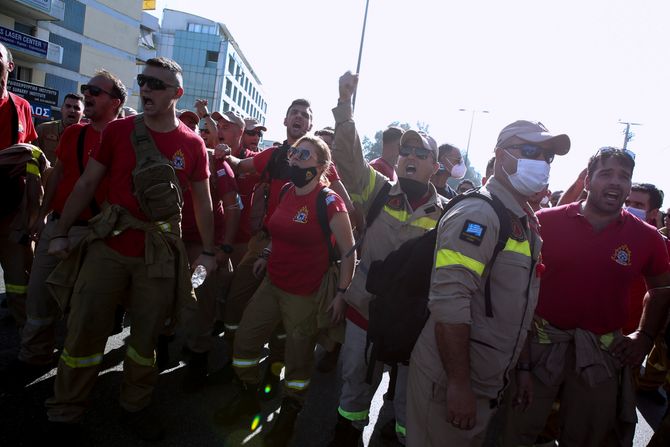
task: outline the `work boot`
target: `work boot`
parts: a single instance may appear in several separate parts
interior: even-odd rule
[[[218,410],[215,414],[215,421],[223,425],[231,425],[236,423],[242,419],[249,419],[250,425],[252,420],[259,415],[261,411],[257,393],[257,385],[253,384],[248,384],[243,381],[240,385],[240,393],[225,407]]]
[[[298,414],[302,408],[302,404],[294,398],[288,397],[284,397],[281,404],[279,416],[265,437],[265,447],[283,447],[287,445],[293,434],[295,423]]]
[[[396,433],[396,419],[391,419],[384,424],[381,428],[380,433],[381,437],[386,440],[392,440],[397,438]]]
[[[165,436],[165,427],[161,419],[153,410],[146,406],[144,409],[136,412],[130,412],[122,408],[121,422],[129,427],[132,432],[138,437],[144,441],[155,442],[162,440]]]
[[[338,414],[338,418],[333,439],[329,445],[329,447],[358,447],[362,442],[362,431],[353,426],[353,424],[347,419]]]
[[[336,368],[341,348],[341,344],[338,343],[332,351],[327,351],[317,364],[317,370],[323,373],[328,373],[332,371]]]
[[[268,364],[263,376],[259,390],[259,396],[261,400],[266,402],[271,400],[276,396],[280,389],[279,385],[281,380],[280,376],[281,372],[281,363],[277,362],[271,364],[268,360]]]
[[[193,352],[192,350],[186,369],[186,373],[182,382],[182,390],[186,393],[194,393],[204,388],[206,384],[207,378],[208,352],[201,353]]]
[[[169,347],[169,343],[174,340],[174,335],[159,335],[158,338],[156,348],[156,367],[161,371],[167,369],[170,363]]]

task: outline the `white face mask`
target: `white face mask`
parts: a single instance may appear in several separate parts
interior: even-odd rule
[[[545,196],[541,199],[540,204],[543,208],[544,207],[549,203],[549,197]]]
[[[503,167],[503,171],[506,173],[511,184],[518,192],[524,196],[529,196],[541,191],[548,186],[549,180],[550,165],[545,160],[533,160],[513,157],[506,149],[506,153],[517,161],[517,169],[515,173],[511,175]]]
[[[457,179],[462,179],[465,175],[467,170],[466,166],[464,162],[459,163],[459,164],[452,166],[450,173],[450,177]]]
[[[644,221],[646,221],[646,211],[641,209],[630,207],[625,207],[626,211]]]

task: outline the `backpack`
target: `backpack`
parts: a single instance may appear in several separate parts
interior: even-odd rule
[[[385,259],[372,262],[367,275],[366,289],[376,296],[369,304],[369,322],[367,334],[366,354],[372,345],[367,377],[370,382],[377,360],[393,366],[391,377],[394,386],[398,363],[408,364],[414,346],[429,316],[427,305],[430,286],[437,232],[435,228],[420,236],[406,241],[396,250],[390,253]],[[472,190],[457,196],[447,203],[442,212],[442,217],[458,203],[467,199],[481,199],[492,206],[500,222],[500,229],[496,246],[486,269],[485,304],[487,317],[493,317],[490,293],[490,278],[488,274],[499,252],[504,248],[511,233],[511,224],[509,216],[502,202],[495,195],[490,198],[482,194],[477,190]],[[389,390],[395,389],[389,385]]]
[[[287,158],[288,145],[284,144],[274,150],[268,162],[260,175],[260,179],[253,189],[252,193],[249,217],[251,233],[254,234],[262,229],[267,210],[270,193],[270,184],[273,179],[288,179],[289,176],[280,162],[281,157]]]
[[[131,141],[135,150],[136,164],[132,172],[133,192],[139,202],[140,208],[150,221],[155,222],[165,221],[180,216],[183,205],[183,197],[181,187],[173,166],[157,148],[144,123],[143,115],[139,114],[134,119],[134,129],[131,135]]]

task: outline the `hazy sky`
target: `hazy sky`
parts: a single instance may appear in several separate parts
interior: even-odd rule
[[[450,142],[466,149],[471,115],[457,109],[490,110],[489,114],[476,113],[470,146],[470,159],[482,173],[502,127],[517,119],[541,120],[551,131],[569,134],[573,148],[567,156],[557,158],[552,167],[551,189],[565,189],[586,164],[587,158],[603,145],[623,145],[623,128],[619,120],[643,123],[633,129],[636,135],[628,147],[637,154],[634,181],[654,183],[670,195],[670,177],[667,173],[670,159],[670,26],[670,2],[662,0],[648,1],[601,0],[577,1],[506,0],[434,1],[370,0],[355,118],[361,135],[370,136],[393,121],[426,122],[438,143]],[[338,77],[345,71],[356,68],[365,0],[289,0],[227,1],[157,0],[158,17],[164,7],[185,11],[225,23],[261,80],[268,104],[268,138],[284,139],[283,115],[292,98],[308,97],[313,103],[315,128],[333,124],[330,109],[336,105]]]

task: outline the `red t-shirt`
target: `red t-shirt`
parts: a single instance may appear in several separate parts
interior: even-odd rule
[[[251,233],[250,222],[251,201],[253,189],[260,179],[260,175],[256,173],[251,174],[243,173],[236,177],[238,191],[243,207],[241,213],[239,227],[235,242],[238,243],[245,243],[249,241],[252,235]],[[254,152],[244,147],[237,155],[242,159],[256,156],[260,152]]]
[[[273,177],[270,183],[270,189],[266,215],[264,221],[264,225],[268,227],[269,220],[276,208],[279,200],[279,196],[283,185],[290,181],[288,171],[288,160],[284,157],[278,161],[279,168],[275,170],[279,173],[280,177]],[[253,157],[253,161],[254,167],[258,174],[262,174],[271,159],[273,153],[280,148],[272,147],[261,152]],[[330,182],[341,180],[335,166],[332,165],[327,177]]]
[[[62,213],[66,201],[80,176],[80,172],[78,160],[77,147],[78,140],[82,129],[87,127],[84,143],[84,148],[82,156],[83,167],[85,167],[92,152],[97,149],[100,143],[101,133],[88,124],[73,124],[65,129],[60,140],[55,153],[62,170],[62,178],[59,184],[52,201],[52,209],[58,213]],[[99,205],[105,200],[107,178],[105,177],[98,188],[95,199]],[[81,214],[77,220],[88,220],[94,216],[89,205]]]
[[[670,267],[666,245],[657,230],[623,210],[618,218],[600,232],[596,232],[580,212],[580,202],[558,207],[540,210],[537,214],[543,239],[542,258],[545,269],[542,275],[537,314],[558,328],[565,329],[581,328],[597,334],[603,334],[621,329],[625,325],[629,310],[629,291],[632,283],[641,276],[656,276],[668,271]]]
[[[383,158],[379,157],[379,158],[373,160],[369,163],[374,169],[388,178],[393,182],[397,181],[397,175],[393,166]]]
[[[209,158],[214,167],[212,175],[214,178],[210,177],[210,193],[212,198],[214,219],[215,241],[217,245],[222,244],[224,240],[225,232],[224,207],[222,201],[223,196],[230,191],[237,191],[237,187],[234,174],[228,163],[222,159]],[[194,213],[193,203],[191,191],[190,189],[184,193],[184,206],[182,210],[182,238],[184,241],[197,242],[201,242],[201,239]]]
[[[134,117],[130,117],[109,123],[103,131],[99,148],[91,154],[92,158],[107,167],[108,187],[107,201],[111,204],[117,204],[125,208],[135,217],[147,221],[149,220],[141,211],[137,200],[132,192],[132,173],[136,163],[135,151],[130,140]],[[148,129],[157,147],[164,156],[171,161],[183,190],[188,190],[191,182],[206,180],[209,175],[208,161],[203,140],[180,121],[179,126],[170,132],[160,133]],[[144,256],[144,231],[129,229],[107,240],[108,245],[124,256]]]
[[[269,229],[272,239],[272,253],[268,261],[267,270],[270,279],[274,285],[287,292],[299,295],[311,295],[317,291],[329,266],[329,254],[324,233],[317,216],[316,200],[321,187],[317,187],[306,196],[298,196],[294,187],[289,187],[269,222]],[[335,193],[331,193],[326,196],[326,206],[329,223],[336,212],[347,212],[345,202]]]
[[[12,117],[13,113],[11,104],[8,97],[11,96],[17,111],[18,119],[18,143],[29,143],[37,139],[37,134],[32,119],[30,104],[25,99],[10,92],[7,97],[0,99],[0,150],[4,149],[15,144],[12,140]]]

